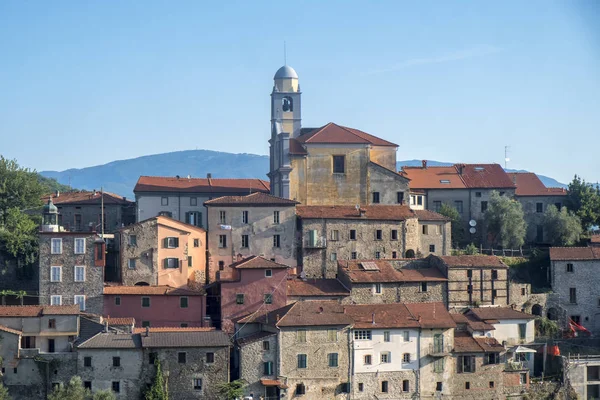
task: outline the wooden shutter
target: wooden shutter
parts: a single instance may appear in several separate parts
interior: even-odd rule
[[[177,238],[173,238],[175,239],[175,248],[178,248],[179,246],[179,238],[175,237]]]

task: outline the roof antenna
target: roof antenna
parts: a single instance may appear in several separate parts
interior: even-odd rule
[[[284,65],[287,65],[287,58],[286,45],[286,41],[284,41]]]
[[[505,160],[504,158],[505,164],[505,171],[507,168],[507,164],[510,160],[510,158],[508,156],[508,151],[510,146],[506,145],[505,148]]]

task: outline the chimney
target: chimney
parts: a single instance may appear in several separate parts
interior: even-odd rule
[[[190,178],[191,180],[191,176],[189,173],[187,176],[188,181]]]
[[[280,319],[280,315],[278,314],[276,314],[276,321],[278,322]]]
[[[366,212],[366,210],[362,208],[360,208],[359,211],[361,217],[364,217]]]
[[[148,337],[149,335],[149,327],[146,327],[145,332],[145,337]]]
[[[109,326],[108,321],[106,318],[104,321],[104,332],[107,333],[109,332]]]
[[[207,179],[212,179],[212,174],[211,173],[207,173],[206,176]]]
[[[346,314],[346,307],[343,307],[343,313]]]
[[[176,179],[180,179],[180,176],[178,175],[176,175]]]
[[[422,168],[425,169],[427,168],[427,160],[422,160]]]
[[[56,190],[55,195],[55,196],[57,199],[60,195],[60,191],[58,190]]]
[[[372,316],[372,324],[375,325],[375,314],[373,311]]]
[[[464,170],[465,166],[464,164],[458,164],[457,167],[459,175],[462,175]]]
[[[422,319],[421,314],[420,316],[419,314],[417,319],[419,323],[420,323]]]
[[[516,187],[517,182],[516,181],[516,174],[513,174],[513,178],[512,181],[513,179],[513,183]],[[58,198],[58,195],[57,196]]]

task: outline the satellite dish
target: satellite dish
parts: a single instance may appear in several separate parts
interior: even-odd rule
[[[473,234],[476,232],[476,228],[472,227],[469,229],[469,231],[472,235]]]
[[[472,219],[472,220],[469,221],[469,225],[472,227],[474,227],[478,224],[477,223],[476,221]]]

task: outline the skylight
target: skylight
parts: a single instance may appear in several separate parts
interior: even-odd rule
[[[479,167],[474,167],[474,170],[477,171],[484,171],[484,167],[477,166]]]
[[[450,184],[450,180],[440,180],[440,183],[445,184]]]

